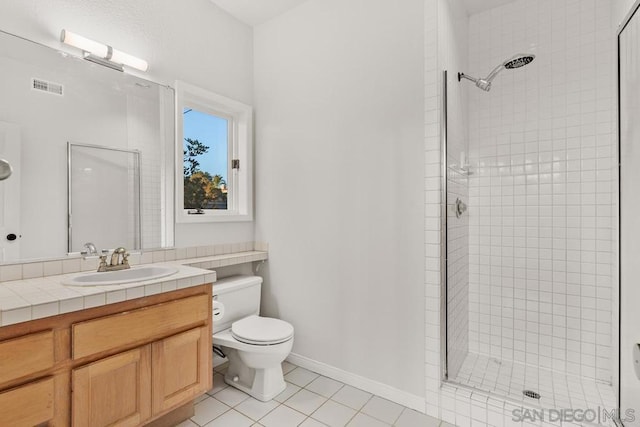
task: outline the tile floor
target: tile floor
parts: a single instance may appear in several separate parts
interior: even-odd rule
[[[497,359],[469,352],[458,374],[453,380],[461,384],[504,396],[531,407],[554,408],[560,409],[569,408],[591,409],[616,407],[616,398],[611,385],[576,376],[554,372],[548,369],[533,367],[520,363]],[[538,392],[542,397],[538,400],[524,397],[523,392],[524,388]]]
[[[446,427],[451,425],[366,392],[317,374],[284,361],[283,368],[287,385],[287,389],[270,402],[261,402],[234,388],[227,386],[223,379],[224,367],[214,370],[214,387],[197,401],[195,408],[195,415],[189,420],[182,423],[177,427],[213,426],[218,427],[321,427],[325,426],[334,427]]]

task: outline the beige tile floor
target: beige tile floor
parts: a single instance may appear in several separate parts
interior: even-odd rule
[[[177,427],[213,426],[218,427],[345,427],[445,427],[451,425],[366,392],[317,374],[303,368],[284,362],[283,369],[287,386],[286,390],[270,402],[261,402],[234,388],[227,386],[223,379],[224,367],[214,370],[214,387],[197,401],[194,416]]]

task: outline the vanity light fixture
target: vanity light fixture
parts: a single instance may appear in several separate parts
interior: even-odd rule
[[[141,71],[147,71],[149,65],[146,61],[131,55],[115,49],[112,47],[104,44],[84,37],[64,29],[61,32],[61,42],[82,49],[84,58],[85,59],[123,72],[123,65],[134,68]]]

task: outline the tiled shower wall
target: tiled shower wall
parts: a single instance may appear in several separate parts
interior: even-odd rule
[[[148,249],[170,246],[173,242],[165,242],[163,226],[166,214],[166,204],[163,198],[163,186],[168,182],[173,182],[173,176],[166,176],[167,172],[163,166],[166,161],[165,157],[172,147],[167,150],[166,143],[166,126],[170,126],[172,132],[173,126],[167,123],[171,120],[171,115],[167,113],[165,106],[168,96],[174,94],[161,86],[158,90],[158,99],[149,99],[131,95],[127,96],[127,118],[128,148],[140,150],[141,195],[141,248]],[[160,103],[160,108],[156,105]]]
[[[439,3],[447,0],[424,0],[424,23],[425,33],[424,38],[425,84],[425,253],[425,364],[426,412],[431,416],[440,417],[441,392],[441,303],[441,254],[440,250],[441,234],[441,157],[440,146],[441,78],[442,74],[439,65],[439,17]]]
[[[455,412],[441,406],[444,401],[442,397],[441,332],[441,237],[442,191],[441,136],[443,70],[449,70],[449,87],[453,87],[457,68],[464,66],[466,59],[466,13],[460,9],[460,2],[447,0],[425,0],[425,207],[425,273],[426,317],[425,358],[426,412],[435,417],[442,417],[455,423]],[[464,92],[454,89],[449,95],[453,103],[449,109],[450,128],[457,124],[457,130],[450,135],[454,148],[451,152],[452,162],[460,156],[454,153],[462,149],[467,130]],[[458,369],[467,352],[468,328],[468,313],[461,311],[453,320],[454,329],[449,329],[450,339],[449,357],[454,370]],[[464,246],[464,237],[460,236],[457,242],[449,242],[450,249],[458,248],[462,258],[467,256]],[[454,284],[461,285],[456,289],[464,291],[469,281],[460,274]],[[460,309],[466,305],[464,293],[456,300]],[[464,188],[459,188],[455,191],[465,192]]]
[[[469,18],[469,74],[482,77],[507,58],[519,52],[531,52],[537,55],[534,62],[524,68],[503,71],[495,80],[489,93],[471,87],[469,94],[470,151],[474,172],[470,179],[470,351],[606,381],[611,381],[612,280],[613,232],[614,220],[613,195],[615,140],[613,132],[614,110],[614,45],[610,2],[594,0],[519,0]]]
[[[464,214],[459,217],[456,216],[454,209],[456,199],[460,199],[464,203],[468,203],[469,188],[467,176],[462,174],[454,167],[449,167],[447,181],[448,206],[447,215],[448,226],[447,232],[447,337],[448,373],[451,377],[455,378],[467,355],[469,346],[469,226],[468,215]],[[452,156],[448,156],[450,166],[452,163]]]

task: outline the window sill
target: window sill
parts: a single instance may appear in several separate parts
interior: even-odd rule
[[[230,222],[249,222],[253,221],[253,214],[226,214],[222,213],[210,214],[190,214],[182,213],[177,215],[176,222],[185,224],[192,223],[207,223]]]

